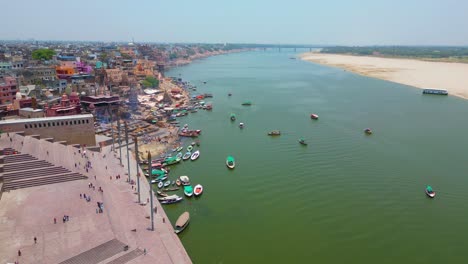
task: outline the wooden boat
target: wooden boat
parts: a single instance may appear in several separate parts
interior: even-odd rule
[[[197,143],[195,141],[193,142],[191,142],[191,146],[193,146]]]
[[[177,195],[167,195],[169,196],[162,197],[158,197],[158,200],[161,201],[163,201],[175,199],[180,197]]]
[[[274,136],[281,135],[281,132],[279,130],[276,130],[268,132],[269,137],[270,136]]]
[[[167,188],[162,190],[166,192],[171,191],[177,191],[180,189],[177,187],[173,188]]]
[[[180,158],[178,159],[182,158],[183,155],[182,152],[179,152],[176,156],[176,158]]]
[[[188,176],[180,176],[179,179],[181,184],[185,186],[188,185],[190,185],[190,181]]]
[[[190,221],[190,216],[189,212],[185,211],[187,212],[182,213],[178,218],[176,222],[175,227],[174,229],[176,234],[178,234],[182,232],[188,225]]]
[[[191,154],[190,150],[189,152],[187,152],[183,155],[182,159],[185,160],[186,160],[190,159],[191,155]]]
[[[160,176],[157,178],[153,180],[151,180],[151,184],[155,184],[163,181],[167,179],[167,176],[165,175],[161,175],[163,176]]]
[[[186,137],[198,137],[199,135],[199,133],[195,131],[183,131],[179,133],[179,136]]]
[[[188,185],[184,186],[184,194],[188,197],[192,197],[193,193],[193,187],[191,185]]]
[[[190,145],[187,147],[187,151],[190,152],[193,150],[193,147],[194,146]]]
[[[316,120],[320,117],[316,114],[312,114],[310,115],[311,119]]]
[[[181,160],[181,158],[176,157],[173,157],[166,159],[163,164],[167,166],[168,165],[172,165],[180,162]]]
[[[194,189],[194,195],[196,196],[200,196],[202,194],[203,190],[203,186],[199,184],[197,184]]]
[[[170,185],[171,181],[169,180],[164,183],[164,187],[168,187]]]
[[[235,121],[236,119],[236,117],[234,113],[231,113],[230,118],[231,121]]]
[[[301,145],[307,145],[307,144],[304,139],[300,139],[299,142]]]
[[[175,186],[175,181],[172,181],[171,184],[173,186]]]
[[[232,93],[228,93],[228,96],[232,96]]]
[[[160,201],[161,204],[171,204],[179,202],[184,199],[181,197],[177,197],[179,198],[167,199],[169,200]]]
[[[162,181],[160,181],[157,186],[159,187],[157,188],[162,188],[164,184]]]
[[[176,151],[177,152],[179,152],[184,148],[181,146],[177,148]]]
[[[243,102],[242,105],[245,106],[250,106],[252,103],[249,101],[245,101],[247,102]]]
[[[235,161],[233,156],[228,156],[226,160],[226,164],[228,168],[233,169],[235,166]]]
[[[181,182],[178,178],[176,181],[176,185],[179,186],[181,185]]]
[[[169,195],[165,193],[160,191],[157,191],[157,195],[164,197],[167,197]]]
[[[428,197],[433,198],[434,198],[436,194],[433,190],[431,186],[428,185],[425,190],[426,193]]]
[[[199,158],[200,152],[199,150],[195,151],[191,156],[191,160],[193,161]]]
[[[367,128],[364,130],[365,134],[368,134],[369,135],[373,133],[371,129],[369,128]]]

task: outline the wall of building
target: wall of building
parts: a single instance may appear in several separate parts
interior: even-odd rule
[[[73,115],[75,116],[27,119],[0,121],[0,130],[5,133],[12,132],[24,131],[26,135],[39,135],[43,138],[49,137],[53,138],[57,141],[65,141],[69,144],[85,144],[88,146],[95,146],[96,144],[94,128],[94,119],[92,115]]]

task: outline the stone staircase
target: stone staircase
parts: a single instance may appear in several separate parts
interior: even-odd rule
[[[126,245],[118,240],[114,239],[109,241],[95,247],[87,251],[81,253],[75,256],[58,264],[96,264],[109,258],[123,251]],[[124,262],[116,262],[119,263],[126,263]],[[126,254],[121,257],[126,255]]]
[[[0,180],[3,180],[3,185],[1,190],[5,191],[51,184],[76,180],[86,179],[87,177],[79,173],[72,172],[62,167],[57,167],[50,163],[43,160],[40,160],[28,154],[10,154],[12,155],[2,156],[2,161],[0,165],[3,172],[0,176]],[[0,152],[16,152],[12,149],[4,149]]]
[[[132,260],[136,258],[144,253],[142,249],[137,248],[111,261],[106,263],[107,264],[123,264],[127,263]]]

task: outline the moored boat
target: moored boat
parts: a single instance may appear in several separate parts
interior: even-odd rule
[[[203,186],[199,184],[197,184],[194,189],[194,195],[196,196],[200,196],[202,194],[203,190]]]
[[[226,160],[226,164],[228,168],[233,169],[235,166],[235,161],[233,156],[228,156]]]
[[[433,198],[434,198],[436,194],[433,190],[431,186],[428,185],[425,190],[426,193],[428,197]]]
[[[369,128],[367,128],[364,130],[365,134],[368,134],[369,135],[373,133],[371,129]]]
[[[151,184],[155,184],[163,181],[167,179],[167,176],[166,175],[162,175],[153,180],[151,180]]]
[[[168,195],[164,197],[158,197],[158,200],[161,201],[170,200],[175,199],[180,197],[177,195]]]
[[[244,123],[239,123],[239,126],[241,129],[244,128]]]
[[[164,187],[168,187],[170,185],[171,181],[169,180],[165,182],[164,183]]]
[[[181,197],[176,197],[178,198],[169,199],[162,201],[159,202],[162,204],[171,204],[179,202],[184,199]]]
[[[175,227],[174,229],[176,234],[178,234],[182,232],[188,225],[190,221],[190,216],[189,212],[183,212],[178,218],[176,222]]]
[[[157,193],[159,196],[166,197],[169,195],[165,193],[160,191],[157,191]]]
[[[179,179],[181,184],[185,186],[186,185],[190,185],[190,181],[188,176],[180,176]]]
[[[246,101],[241,104],[244,106],[250,106],[252,103],[250,101]]]
[[[268,131],[268,135],[272,136],[281,135],[281,132],[278,130],[274,130],[269,132]]]
[[[310,115],[311,119],[317,120],[319,117],[317,114],[312,114]]]
[[[179,186],[181,185],[181,182],[178,178],[176,181],[176,185]]]
[[[166,165],[170,165],[178,163],[181,161],[181,158],[175,157],[169,157],[171,158],[167,158],[164,162],[163,164]]]
[[[193,161],[199,158],[200,154],[200,151],[198,150],[194,152],[191,156],[191,160]]]
[[[164,184],[162,181],[160,181],[157,186],[159,187],[157,188],[162,188]]]
[[[193,147],[194,146],[190,145],[187,147],[187,151],[190,152],[193,150]]]
[[[235,121],[236,119],[236,117],[234,113],[231,113],[230,118],[231,121]]]
[[[176,158],[180,158],[178,159],[182,158],[183,155],[182,152],[179,152],[176,156]]]
[[[190,185],[185,185],[184,188],[184,194],[188,197],[192,197],[193,193],[193,187]]]
[[[184,160],[188,160],[191,156],[191,152],[189,152],[191,151],[187,152],[183,155],[182,159]]]
[[[184,148],[181,146],[175,149],[177,150],[174,152],[179,152]]]

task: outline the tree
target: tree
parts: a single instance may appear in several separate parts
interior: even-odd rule
[[[32,52],[32,58],[36,60],[49,60],[56,54],[54,50],[46,49],[38,49]]]
[[[145,87],[149,87],[153,88],[158,87],[159,83],[159,80],[155,78],[152,76],[147,76],[142,82],[142,83]]]

